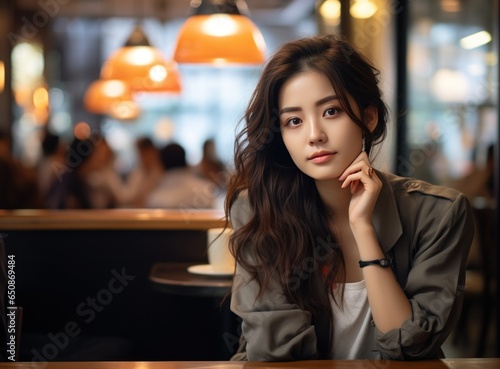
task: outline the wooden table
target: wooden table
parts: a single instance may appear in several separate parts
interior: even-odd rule
[[[133,229],[146,230],[205,230],[211,228],[224,227],[224,214],[221,210],[183,209],[179,210],[171,209],[89,209],[67,210],[41,210],[37,209],[31,210],[0,210],[0,230],[20,230],[101,230],[129,230]]]
[[[210,361],[186,362],[76,362],[22,363],[0,363],[0,369],[11,369],[15,368],[20,369],[90,369],[237,369],[260,368],[304,368],[319,369],[323,368],[336,369],[481,369],[500,368],[500,359],[449,359],[445,360],[422,361],[412,362],[392,361],[358,360],[342,361],[338,360],[287,362],[277,363],[255,362],[232,362],[226,361],[222,362]]]

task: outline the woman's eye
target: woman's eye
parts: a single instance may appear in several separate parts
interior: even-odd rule
[[[326,109],[324,115],[327,116],[333,116],[339,113],[339,109],[335,108],[328,108],[330,109]]]
[[[301,123],[300,119],[298,118],[291,118],[287,120],[286,124],[290,126],[295,126]]]

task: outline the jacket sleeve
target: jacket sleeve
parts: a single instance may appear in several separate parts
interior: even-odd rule
[[[415,223],[412,243],[417,245],[410,261],[410,269],[404,291],[410,302],[413,315],[398,329],[392,330],[383,334],[377,330],[376,337],[382,358],[389,359],[413,360],[435,358],[440,355],[440,347],[458,320],[463,301],[465,277],[465,264],[474,233],[474,223],[469,203],[464,195],[460,194],[450,201],[443,199],[430,202],[421,209],[419,213],[412,213],[421,219]]]
[[[231,310],[242,319],[242,344],[238,354],[231,359],[241,360],[245,359],[253,361],[284,361],[312,359],[316,357],[316,336],[314,327],[311,323],[312,318],[310,313],[301,309],[296,305],[289,303],[275,281],[271,281],[269,287],[258,300],[259,286],[257,282],[251,278],[248,272],[238,264],[236,268],[233,284],[231,303]],[[247,201],[240,196],[231,211],[231,222],[234,229],[238,229],[248,221],[251,210]]]

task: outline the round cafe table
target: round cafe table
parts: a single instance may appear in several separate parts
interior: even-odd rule
[[[227,276],[194,274],[187,270],[196,263],[178,263],[162,262],[154,264],[150,271],[149,279],[152,283],[153,288],[159,292],[182,296],[190,296],[215,299],[220,307],[220,314],[218,314],[220,321],[220,335],[221,343],[220,348],[221,356],[224,360],[228,360],[235,352],[238,346],[239,336],[239,327],[240,323],[236,315],[230,311],[230,298],[229,294],[231,290],[232,280],[232,275]]]
[[[232,280],[232,275],[213,275],[195,274],[188,271],[189,267],[195,265],[192,263],[176,263],[162,262],[154,264],[150,271],[149,278],[155,288],[162,292],[173,294],[188,296],[205,297],[225,297],[230,291]]]

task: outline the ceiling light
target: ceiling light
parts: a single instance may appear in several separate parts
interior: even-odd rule
[[[341,9],[341,5],[339,0],[325,0],[319,7],[319,13],[322,19],[329,24],[333,25],[337,25],[340,23]]]
[[[350,9],[350,13],[352,17],[360,19],[365,19],[369,18],[375,14],[378,10],[377,6],[373,1],[369,0],[355,0],[355,2],[351,5]]]
[[[243,1],[228,1],[206,0],[201,2],[197,1],[196,13],[188,18],[180,30],[174,54],[174,60],[180,63],[239,64],[259,64],[265,61],[265,40],[257,27],[247,16],[243,15],[247,4]]]
[[[159,50],[150,46],[149,42],[141,27],[137,25],[125,45],[114,53],[103,65],[101,69],[101,79],[105,79],[122,80],[129,84],[130,88],[134,91],[151,92],[164,92],[179,93],[181,89],[180,78],[175,61],[167,61]]]
[[[492,38],[490,33],[486,31],[481,31],[460,39],[460,44],[463,48],[468,49],[473,49],[486,44],[490,42]]]
[[[84,104],[86,109],[90,112],[98,114],[106,114],[119,119],[135,119],[139,114],[139,108],[137,104],[132,98],[132,92],[129,85],[125,82],[121,80],[101,80],[94,81],[88,88],[84,97]]]

